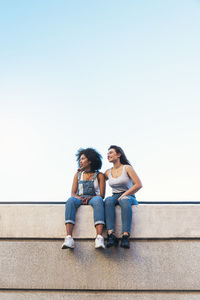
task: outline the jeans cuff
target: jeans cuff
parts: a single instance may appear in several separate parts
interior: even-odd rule
[[[71,220],[65,220],[65,224],[69,223],[74,224],[75,224],[75,221]]]
[[[94,224],[95,226],[101,224],[105,225],[105,222],[103,221],[96,221]]]

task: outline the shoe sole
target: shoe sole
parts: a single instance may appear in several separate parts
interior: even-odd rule
[[[109,244],[105,247],[109,248],[114,247],[112,246],[117,247],[118,245],[118,243],[116,243],[112,245]]]
[[[74,246],[70,247],[65,245],[63,245],[61,249],[74,249]]]
[[[95,246],[95,249],[97,249],[101,248],[105,249],[105,246],[99,245],[101,246]]]
[[[131,246],[126,246],[120,245],[121,248],[129,249],[130,247]]]
[[[115,246],[113,247],[117,247],[119,243],[119,241],[115,241],[114,244],[107,244],[106,247],[109,248]]]

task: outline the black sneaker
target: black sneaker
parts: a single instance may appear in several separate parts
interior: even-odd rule
[[[107,248],[109,248],[113,246],[117,247],[118,246],[118,242],[119,242],[117,237],[112,233],[109,235],[108,234],[107,241]]]
[[[129,249],[130,247],[129,239],[129,235],[123,235],[121,241],[120,247]]]

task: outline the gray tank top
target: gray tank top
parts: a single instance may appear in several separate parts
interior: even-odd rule
[[[108,179],[109,185],[111,186],[113,194],[114,193],[120,193],[125,191],[129,189],[133,184],[132,180],[129,177],[126,171],[126,165],[123,166],[122,174],[118,177],[116,178],[112,177],[111,170],[111,169],[109,170]]]

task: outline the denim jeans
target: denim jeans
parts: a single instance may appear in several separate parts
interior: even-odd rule
[[[91,198],[93,199],[88,200],[90,201],[87,203],[93,207],[94,217],[94,224],[95,226],[99,224],[105,224],[104,219],[104,205],[103,198],[99,196],[95,196]],[[70,197],[67,201],[65,205],[65,224],[68,223],[76,224],[75,223],[76,212],[82,201],[74,197]]]
[[[118,194],[114,194],[111,196],[106,198],[105,201],[105,218],[107,230],[115,230],[115,207],[116,205],[120,205],[121,209],[122,229],[122,233],[131,231],[132,215],[132,209],[131,205],[138,205],[138,203],[135,197],[136,196],[125,196],[127,197],[118,201],[118,198],[124,193],[116,193]]]

